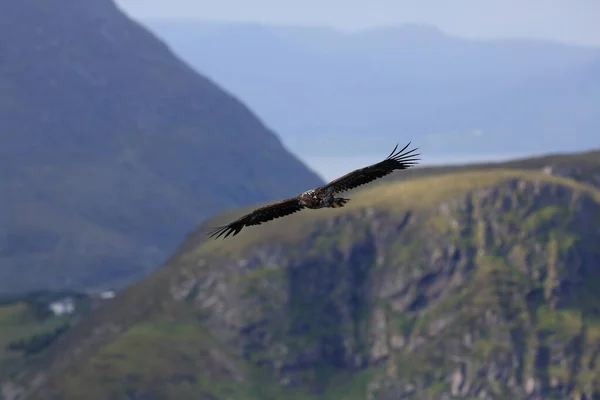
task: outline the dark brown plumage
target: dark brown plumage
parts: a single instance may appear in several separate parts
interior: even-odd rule
[[[396,170],[403,170],[417,164],[419,154],[415,153],[417,148],[404,152],[409,147],[410,141],[406,146],[397,152],[398,144],[387,158],[380,162],[367,167],[355,170],[320,187],[305,192],[296,197],[278,201],[263,206],[227,225],[210,229],[208,235],[213,238],[235,236],[246,226],[256,225],[297,212],[305,208],[315,209],[324,208],[341,208],[350,200],[333,196],[338,193],[350,190],[385,176]]]
[[[350,190],[385,176],[396,170],[403,170],[417,164],[415,163],[420,159],[414,158],[420,154],[414,154],[416,148],[404,153],[410,144],[410,142],[403,148],[396,153],[397,145],[387,158],[380,162],[367,167],[355,170],[343,176],[332,181],[319,189],[327,190],[331,190],[331,194],[336,194],[341,192]]]
[[[217,238],[224,234],[225,234],[224,239],[233,233],[233,237],[238,234],[244,226],[258,225],[265,222],[294,213],[304,208],[304,206],[300,205],[297,197],[281,200],[261,207],[231,223],[225,226],[213,228],[209,231],[209,236]]]

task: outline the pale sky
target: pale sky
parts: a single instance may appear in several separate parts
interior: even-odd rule
[[[116,0],[117,4],[131,16],[139,20],[161,18],[195,18],[208,20],[246,21],[270,24],[323,25],[346,30],[353,30],[376,26],[405,23],[422,23],[434,25],[447,32],[456,35],[477,38],[504,37],[530,37],[551,39],[571,43],[600,45],[600,0],[300,0]]]

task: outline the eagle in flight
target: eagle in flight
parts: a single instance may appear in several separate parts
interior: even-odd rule
[[[224,234],[224,239],[231,235],[235,236],[246,226],[258,225],[271,220],[292,214],[305,208],[313,209],[326,208],[341,208],[350,200],[339,197],[333,197],[338,193],[350,190],[385,176],[396,170],[403,170],[417,164],[419,154],[415,152],[417,148],[405,151],[409,147],[410,141],[406,146],[397,152],[398,144],[386,159],[375,164],[355,170],[320,187],[306,191],[295,197],[274,202],[259,208],[225,226],[210,228],[207,234],[212,238],[218,238]]]

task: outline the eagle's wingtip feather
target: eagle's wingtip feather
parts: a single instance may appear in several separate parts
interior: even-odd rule
[[[229,226],[220,226],[218,227],[210,227],[208,228],[206,233],[210,238],[217,239],[221,236],[228,230]]]

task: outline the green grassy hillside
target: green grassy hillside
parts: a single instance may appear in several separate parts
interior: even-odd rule
[[[40,359],[42,355],[58,338],[79,321],[81,317],[89,312],[100,300],[91,298],[86,294],[71,292],[58,292],[40,291],[25,294],[6,296],[0,296],[0,380],[6,379],[21,368]],[[51,304],[65,299],[72,301],[73,308],[72,312],[61,315],[55,315],[50,307]]]
[[[327,399],[366,400],[474,398],[504,399],[529,398],[560,399],[599,395],[600,301],[596,285],[600,280],[600,192],[589,184],[537,171],[494,169],[466,171],[388,183],[356,192],[344,209],[308,211],[242,231],[237,237],[222,241],[204,241],[202,226],[159,271],[130,288],[60,337],[41,359],[2,384],[25,399],[261,399]],[[216,217],[209,225],[225,221],[244,211],[240,210]]]
[[[381,181],[394,181],[400,179],[404,179],[438,175],[460,172],[502,169],[510,169],[533,170],[542,171],[548,174],[572,178],[577,181],[591,185],[600,189],[600,149],[581,153],[553,154],[535,157],[512,160],[504,162],[470,164],[460,165],[447,165],[408,169],[401,174],[392,174]]]

